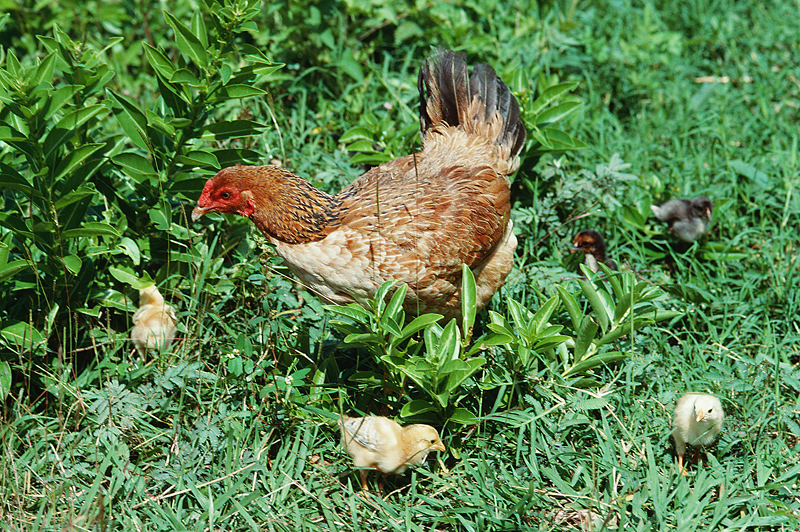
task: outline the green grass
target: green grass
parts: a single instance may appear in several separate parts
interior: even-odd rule
[[[487,359],[478,372],[452,391],[451,402],[425,418],[438,427],[449,452],[430,456],[427,466],[387,480],[383,495],[362,495],[349,458],[341,448],[336,420],[340,412],[399,415],[411,401],[429,401],[422,385],[401,379],[373,342],[362,348],[346,345],[334,322],[342,318],[292,282],[290,274],[244,219],[212,217],[202,231],[185,220],[210,165],[179,163],[141,180],[111,158],[126,150],[155,159],[130,141],[123,121],[103,112],[64,151],[89,142],[115,147],[85,182],[99,192],[86,207],[87,217],[112,212],[109,223],[142,251],[139,262],[97,236],[86,237],[69,252],[81,257],[85,268],[73,277],[79,293],[63,293],[67,272],[56,254],[36,269],[0,275],[0,391],[6,392],[0,429],[0,525],[6,530],[578,530],[797,530],[800,526],[800,272],[798,265],[800,76],[795,3],[697,0],[669,5],[644,1],[518,4],[487,0],[457,4],[369,2],[256,4],[249,28],[231,42],[252,44],[283,67],[256,84],[267,96],[209,105],[209,123],[246,117],[266,126],[261,134],[231,138],[190,137],[185,149],[164,144],[164,153],[185,157],[190,150],[252,150],[259,161],[274,157],[325,190],[336,191],[364,171],[357,158],[406,155],[418,144],[416,69],[435,44],[465,50],[471,63],[488,61],[528,107],[539,80],[573,82],[583,106],[557,126],[588,148],[526,159],[514,180],[512,213],[520,241],[517,264],[490,309],[513,323],[516,342],[523,336],[515,308],[538,312],[560,287],[575,295],[582,314],[599,319],[574,271],[564,269],[573,234],[591,226],[605,235],[615,261],[629,265],[644,286],[664,290],[653,308],[681,312],[598,348],[601,356],[621,352],[621,361],[593,366],[577,379],[568,378],[547,349],[535,350],[524,364],[504,344],[468,355]],[[140,40],[160,44],[174,62],[182,55],[160,6],[110,4],[74,17],[56,3],[12,9],[0,23],[1,67],[9,69],[11,50],[25,69],[47,51],[35,35],[52,36],[53,24],[97,54],[115,75],[105,88],[156,114],[164,112],[153,70],[142,56]],[[675,401],[688,390],[719,395],[727,415],[725,428],[703,464],[679,476],[669,428]],[[135,280],[147,276],[157,280],[180,317],[181,339],[168,351],[139,362],[128,340]],[[680,253],[649,213],[652,202],[703,194],[715,203],[713,228],[705,240]],[[0,256],[9,249],[8,262],[39,252],[4,215],[27,212],[20,187],[0,192]],[[3,129],[0,161],[27,177],[35,173]],[[349,152],[339,139],[358,125],[379,149]],[[549,321],[574,340],[579,328],[560,300]],[[21,323],[33,326],[46,341],[31,349],[14,344]],[[0,121],[24,129],[14,118],[5,92],[0,95]],[[195,11],[188,4],[169,11],[189,28]],[[492,319],[486,311],[477,318],[476,336],[489,332]],[[468,425],[452,417],[459,406],[479,418]],[[87,97],[110,107],[112,98],[102,91]],[[222,19],[204,9],[206,24]],[[118,34],[123,43],[102,50]],[[130,274],[109,276],[111,266]]]

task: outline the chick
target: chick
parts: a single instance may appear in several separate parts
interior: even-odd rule
[[[719,399],[711,395],[689,393],[681,397],[676,406],[673,416],[673,436],[678,457],[678,466],[682,474],[686,474],[682,464],[687,444],[703,447],[712,443],[722,429],[724,418],[724,413]]]
[[[711,200],[703,195],[693,199],[673,199],[659,205],[651,205],[651,209],[656,218],[668,224],[670,230],[681,240],[688,243],[694,242],[708,231],[712,217],[713,204]]]
[[[140,290],[139,308],[133,316],[132,320],[134,324],[131,334],[135,347],[140,357],[144,357],[148,349],[167,349],[175,338],[177,320],[174,308],[166,304],[156,286],[152,285]]]
[[[609,269],[617,271],[617,267],[615,263],[612,259],[606,257],[606,245],[602,236],[598,231],[591,229],[587,230],[583,230],[576,234],[573,240],[573,247],[570,252],[576,252],[580,251],[584,253],[584,263],[591,271],[596,272],[599,270],[599,263],[604,263]]]
[[[387,474],[402,474],[411,465],[421,465],[425,460],[429,452],[433,450],[445,451],[445,447],[436,429],[428,425],[415,424],[402,427],[394,421],[385,417],[372,416],[359,418],[350,418],[344,415],[339,421],[343,444],[352,458],[356,467],[365,468],[370,467]],[[367,469],[360,469],[363,491],[368,491],[366,480]]]

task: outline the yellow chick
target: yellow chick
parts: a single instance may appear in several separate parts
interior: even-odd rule
[[[358,418],[343,417],[339,421],[343,444],[352,458],[356,467],[365,468],[370,467],[387,474],[402,474],[409,466],[422,464],[432,450],[446,451],[445,447],[436,429],[426,424],[415,424],[402,427],[396,422],[386,417],[373,416]],[[368,490],[366,482],[367,469],[360,469],[363,491]]]
[[[683,459],[687,444],[703,447],[712,443],[722,429],[724,418],[724,413],[719,399],[710,395],[689,393],[681,397],[676,406],[673,416],[673,434],[678,461],[679,470],[684,474]]]
[[[166,303],[156,286],[152,285],[140,290],[140,307],[133,316],[132,320],[134,324],[131,334],[135,347],[140,357],[144,357],[148,349],[167,349],[176,336],[176,326],[177,320],[174,308]]]

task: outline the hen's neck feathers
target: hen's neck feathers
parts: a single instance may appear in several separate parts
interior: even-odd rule
[[[238,166],[235,170],[242,195],[252,202],[255,210],[248,216],[266,236],[291,244],[307,243],[322,240],[341,223],[341,199],[321,191],[302,178],[286,170],[272,166],[262,166],[258,167]]]

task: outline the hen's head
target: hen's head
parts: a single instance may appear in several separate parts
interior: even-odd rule
[[[192,212],[192,220],[196,221],[202,216],[210,212],[231,213],[249,217],[255,210],[255,204],[251,190],[254,184],[254,176],[248,167],[238,165],[223,169],[210,179],[206,183],[196,206]]]

